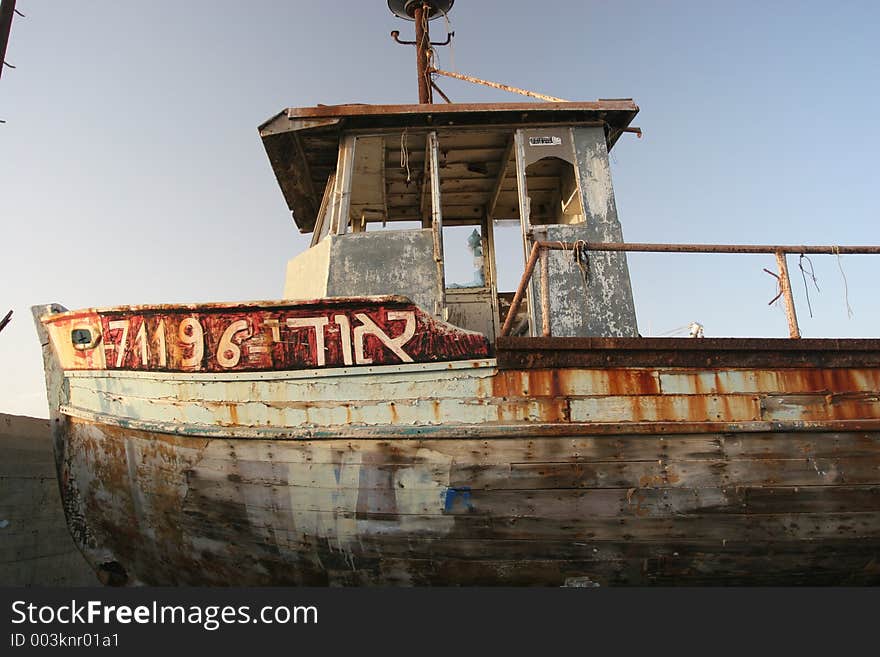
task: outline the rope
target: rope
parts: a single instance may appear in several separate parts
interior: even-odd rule
[[[409,155],[407,147],[407,131],[405,128],[401,134],[401,148],[400,167],[406,170],[406,185],[408,186],[411,181],[411,173],[409,165]]]
[[[851,320],[854,314],[848,299],[848,285],[846,276],[842,267],[840,250],[837,245],[832,246],[832,250],[837,257],[837,264],[844,282],[845,302],[848,318]]]
[[[588,292],[590,276],[590,267],[589,254],[587,248],[588,243],[583,240],[577,240],[571,248],[569,244],[561,241],[556,242],[560,247],[563,252],[571,250],[575,264],[579,268],[586,292]]]
[[[580,270],[585,288],[588,290],[590,278],[590,265],[589,254],[587,248],[587,242],[583,240],[577,240],[574,245],[573,252],[574,261]]]
[[[453,72],[456,70],[455,64],[454,51],[454,40],[455,39],[451,40],[449,45],[450,57],[450,68]],[[451,26],[451,22],[447,13],[447,12],[441,9],[445,22],[446,31],[447,35],[452,33]]]
[[[808,306],[809,313],[811,318],[813,317],[809,293],[809,289],[806,276],[807,274],[803,264],[805,260],[809,266],[809,275],[816,288],[817,292],[820,292],[812,263],[810,259],[805,254],[801,254],[798,263],[799,268],[802,274],[805,290],[805,294]]]
[[[673,335],[679,333],[690,330],[691,324],[690,324],[675,328],[660,334],[658,337],[668,337]]]

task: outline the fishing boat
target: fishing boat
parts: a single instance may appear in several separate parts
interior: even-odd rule
[[[69,311],[57,303],[33,308],[43,351],[58,476],[69,533],[103,582],[115,585],[364,585],[875,584],[880,582],[880,340],[800,338],[786,262],[788,253],[880,253],[880,247],[643,244],[624,242],[607,157],[640,110],[631,98],[569,103],[555,98],[488,104],[432,103],[439,70],[432,65],[429,20],[448,13],[452,0],[390,0],[390,9],[413,23],[418,64],[419,105],[347,105],[284,109],[259,127],[259,134],[297,228],[312,235],[311,246],[288,262],[282,300],[188,305],[142,305]],[[775,339],[639,337],[626,255],[634,251],[774,254],[791,337]],[[476,271],[470,284],[452,284],[447,271],[454,235],[464,235]],[[498,266],[501,259],[521,261],[519,289],[499,290]],[[517,228],[522,247],[496,256],[496,229],[504,222]]]

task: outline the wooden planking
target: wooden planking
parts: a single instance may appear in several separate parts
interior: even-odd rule
[[[569,463],[568,458],[647,454],[663,450],[666,437],[617,436],[600,439],[525,439],[501,441],[350,441],[286,443],[191,439],[73,424],[77,452],[98,460],[113,459],[112,470],[94,484],[111,487],[118,502],[90,507],[105,545],[149,583],[349,583],[353,580],[378,583],[437,583],[437,563],[479,562],[489,583],[559,583],[551,573],[586,576],[588,570],[568,571],[572,563],[633,582],[652,583],[677,572],[679,583],[694,577],[717,581],[747,576],[751,567],[769,582],[800,576],[814,566],[838,583],[871,562],[880,544],[880,518],[876,508],[877,485],[737,486],[744,478],[735,468],[805,473],[813,450],[848,450],[863,457],[829,459],[839,470],[832,477],[876,467],[876,434],[806,434],[775,436],[776,443],[791,439],[800,458],[766,459],[770,435],[760,436],[676,436],[668,442],[682,460]],[[546,464],[521,462],[554,454],[568,471],[546,471],[536,481],[602,472],[659,473],[666,481],[637,488],[538,489],[520,490],[500,485],[482,490],[473,485],[473,475],[497,467],[496,478],[535,477]],[[732,469],[738,481],[728,486],[718,485]],[[112,444],[120,439],[132,445],[121,451]],[[747,547],[778,552],[769,558]],[[749,458],[727,459],[724,449]],[[687,476],[671,482],[670,471]],[[700,477],[716,485],[698,486]],[[476,583],[469,566],[467,583]]]
[[[817,394],[770,394],[761,397],[761,414],[764,419],[777,420],[819,420],[829,417],[844,419],[857,419],[880,418],[880,392],[856,392],[855,393]]]
[[[344,453],[359,453],[361,461],[370,461],[388,466],[426,463],[430,454],[443,454],[454,462],[479,464],[502,463],[581,463],[620,461],[665,461],[824,458],[880,458],[880,434],[867,432],[847,433],[808,433],[699,434],[658,436],[644,435],[612,435],[593,437],[576,437],[531,438],[526,433],[520,437],[486,440],[371,440],[341,439],[329,445],[326,441],[299,441],[293,444],[262,440],[218,441],[216,449],[220,452],[244,460],[278,463],[340,463]],[[203,456],[201,463],[208,463],[211,457]],[[185,439],[194,443],[204,443],[197,439]]]
[[[441,147],[440,152],[439,164],[441,170],[455,164],[479,163],[490,162],[499,163],[505,151],[505,143],[488,147],[468,147],[446,148]],[[389,169],[400,169],[401,153],[400,149],[386,149],[385,160],[385,166]],[[408,149],[410,167],[424,162],[424,150]]]
[[[213,382],[197,379],[181,379],[106,377],[83,377],[69,380],[71,385],[138,397],[196,399],[211,401],[247,401],[258,395],[262,398],[290,401],[312,399],[382,400],[426,396],[437,397],[494,396],[512,398],[653,395],[665,394],[679,396],[732,394],[739,395],[783,393],[793,395],[817,393],[824,397],[833,384],[836,395],[830,402],[847,401],[840,393],[872,391],[880,388],[880,370],[851,370],[846,377],[839,377],[833,370],[817,370],[806,378],[801,371],[732,371],[680,373],[659,369],[627,368],[594,369],[505,371],[483,370],[448,371],[442,374],[443,386],[436,385],[438,375],[434,371],[398,373],[368,374],[304,380],[298,379],[238,383],[234,377],[229,381]],[[865,397],[854,403],[871,405],[873,393],[867,392]]]
[[[353,513],[361,520],[370,516],[387,520],[397,516],[482,516],[514,522],[520,518],[574,520],[584,517],[659,517],[725,514],[766,515],[817,513],[876,512],[880,507],[880,485],[737,486],[692,488],[634,487],[630,488],[552,489],[478,489],[464,486],[447,488],[444,494],[428,498],[419,489],[394,490],[392,495],[380,495],[375,492],[389,489],[361,487],[353,490],[352,497],[357,500],[357,509],[353,511],[333,495],[314,496],[300,493],[300,487],[274,482],[240,481],[236,472],[234,480],[195,476],[188,481],[189,490],[219,502],[234,503],[247,498],[249,511],[254,514],[280,509],[278,496],[288,496],[281,505],[291,512],[315,512],[344,515]]]
[[[441,191],[445,202],[447,193],[476,192],[487,194],[491,191],[494,181],[485,178],[459,179],[441,180]],[[551,177],[537,177],[533,179],[529,179],[529,191],[559,191],[559,180]],[[412,194],[415,186],[412,182],[408,185],[403,181],[396,181],[386,186],[388,194]],[[508,193],[516,194],[516,182],[515,177],[505,178],[501,190]]]
[[[640,396],[609,396],[572,399],[570,403],[570,417],[572,421],[584,422],[597,421],[625,422],[630,421],[664,421],[675,420],[712,421],[724,420],[755,421],[761,419],[761,408],[758,397],[752,396],[719,395],[707,396],[676,395],[644,395]]]
[[[833,393],[880,391],[880,369],[849,368],[775,369],[729,369],[681,370],[670,368],[657,370],[662,390],[666,392],[680,394],[703,394],[776,392],[789,394],[804,393]]]
[[[406,466],[364,463],[352,461],[345,464],[313,463],[264,464],[260,462],[208,460],[201,464],[197,476],[225,484],[231,474],[241,479],[245,468],[251,468],[251,474],[245,477],[246,482],[269,486],[338,490],[381,490],[392,488],[402,495],[423,492],[439,492],[433,501],[440,505],[444,490],[508,490],[622,488],[713,488],[733,486],[811,486],[880,484],[880,469],[875,462],[862,458],[845,458],[826,459],[805,458],[784,460],[772,459],[729,461],[719,460],[668,462],[656,461],[576,463],[445,464],[440,462]],[[346,483],[338,479],[341,468],[346,468],[356,476]]]
[[[489,382],[484,375],[469,377],[464,371],[445,373],[447,398],[433,394],[434,382],[424,381],[396,384],[392,378],[384,399],[393,398],[395,402],[362,398],[382,396],[382,384],[367,377],[341,377],[330,383],[315,381],[279,382],[250,381],[215,383],[164,382],[118,378],[71,379],[70,404],[82,410],[153,422],[185,422],[206,425],[270,426],[281,427],[359,425],[425,425],[547,422],[551,423],[738,422],[809,422],[880,419],[880,398],[875,393],[803,394],[649,394],[658,384],[650,374],[629,379],[625,376],[590,382],[588,375],[569,382],[561,377],[499,375]],[[594,393],[575,397],[572,392]],[[604,388],[612,394],[599,393]]]
[[[318,542],[327,541],[343,550],[355,551],[358,544],[368,540],[379,542],[385,537],[408,536],[411,541],[450,540],[456,537],[487,541],[504,540],[603,542],[624,540],[639,543],[724,545],[725,541],[807,541],[848,539],[871,541],[880,548],[880,515],[876,511],[767,514],[693,514],[659,517],[617,517],[587,516],[559,518],[458,515],[452,518],[433,515],[399,515],[361,511],[339,512],[303,511],[295,510],[284,525],[262,524],[260,509],[249,510],[248,516],[229,517],[220,525],[203,526],[199,524],[200,511],[208,507],[198,506],[183,512],[190,529],[214,536],[247,537],[250,542],[258,535],[270,533],[288,545],[299,545],[311,538]],[[192,505],[211,504],[213,500],[197,491]],[[418,559],[421,549],[412,544],[410,555]],[[297,524],[304,519],[311,521],[306,529]],[[217,500],[217,508],[230,508]]]

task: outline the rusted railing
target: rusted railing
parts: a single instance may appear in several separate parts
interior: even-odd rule
[[[852,254],[869,254],[880,255],[880,246],[804,246],[758,245],[665,244],[643,243],[579,243],[538,241],[533,244],[524,272],[501,331],[501,337],[509,334],[538,259],[542,260],[540,293],[542,313],[542,335],[551,336],[549,305],[549,277],[547,267],[547,250],[571,250],[577,247],[585,251],[624,252],[767,254],[775,254],[777,263],[780,292],[783,299],[791,338],[801,338],[799,329],[785,254],[811,255],[816,254],[843,255]]]

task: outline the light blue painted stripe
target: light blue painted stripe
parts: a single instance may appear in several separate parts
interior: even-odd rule
[[[365,366],[341,368],[327,368],[300,370],[207,373],[201,372],[180,372],[121,370],[70,370],[63,372],[66,378],[120,378],[181,380],[198,382],[211,381],[249,381],[295,379],[308,379],[368,375],[379,376],[398,373],[433,372],[461,370],[473,371],[475,377],[486,377],[494,375],[497,370],[497,359],[482,359],[476,360],[455,361],[376,366]]]

